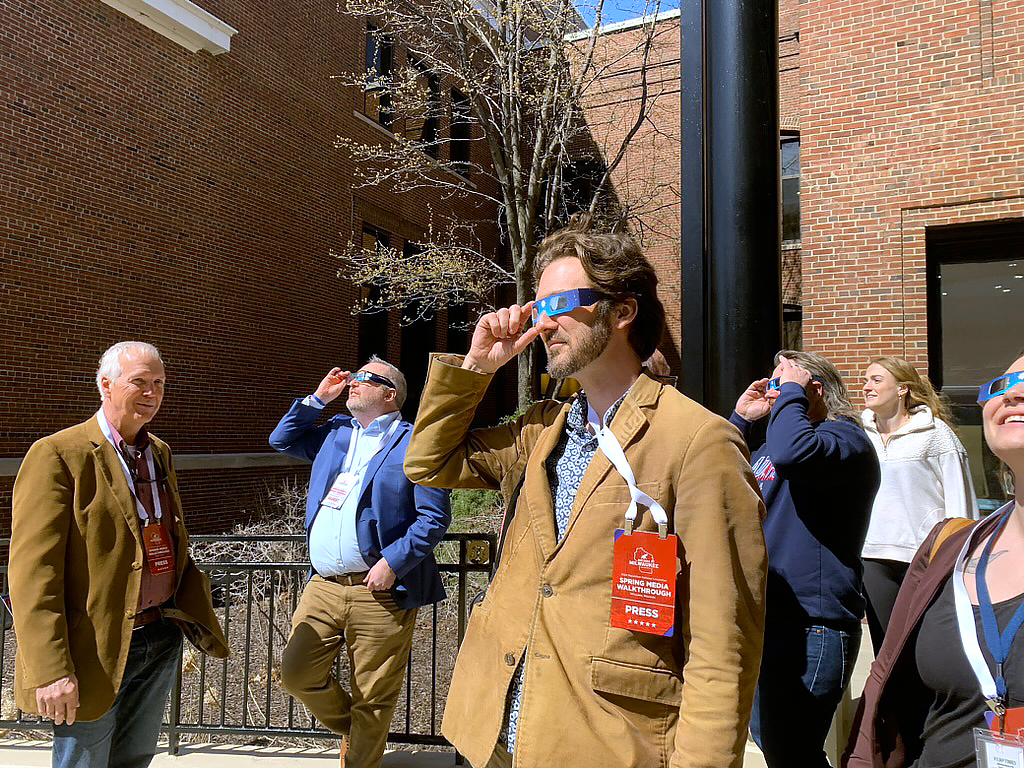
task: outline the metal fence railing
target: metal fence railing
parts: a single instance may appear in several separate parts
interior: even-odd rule
[[[288,740],[336,739],[278,685],[281,654],[290,632],[292,615],[308,573],[304,536],[192,536],[193,559],[210,576],[215,605],[232,653],[228,660],[209,659],[186,643],[177,679],[173,687],[163,726],[173,755],[183,740],[226,742],[264,738]],[[496,541],[492,534],[448,533],[435,552],[449,598],[445,602],[420,609],[403,690],[394,714],[389,742],[424,745],[447,745],[440,733],[440,718],[454,660],[465,629],[470,596],[484,584],[495,557]],[[13,671],[16,640],[7,611],[3,610],[3,641],[0,645],[0,729],[27,732],[48,730],[48,723],[18,710],[13,702]],[[335,672],[347,688],[348,658],[342,652]],[[6,564],[0,573],[4,593],[8,589]]]

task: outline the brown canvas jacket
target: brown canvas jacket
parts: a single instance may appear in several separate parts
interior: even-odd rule
[[[632,387],[611,424],[642,489],[662,504],[680,541],[681,572],[679,576],[675,636],[661,637],[609,627],[613,531],[622,526],[630,495],[626,483],[599,450],[581,482],[565,536],[557,541],[551,495],[544,462],[563,432],[567,405],[539,402],[512,424],[469,431],[469,425],[491,377],[460,369],[461,357],[434,357],[404,466],[411,481],[439,487],[501,488],[506,494],[525,476],[498,570],[485,598],[474,611],[455,667],[441,731],[475,765],[486,764],[499,738],[510,680],[525,653],[525,683],[514,757],[515,766],[567,765],[612,766],[740,766],[762,647],[766,560],[761,523],[764,511],[741,436],[730,424],[644,374]],[[657,531],[649,513],[644,513],[638,529]]]
[[[116,453],[94,417],[88,421],[37,441],[26,454],[14,486],[9,575],[16,641],[15,694],[19,709],[36,713],[35,689],[74,673],[78,679],[80,703],[78,720],[96,720],[108,711],[119,689],[130,642],[141,580],[143,545],[137,511]],[[229,655],[225,640],[212,606],[208,579],[191,561],[171,453],[167,445],[153,436],[153,445],[168,473],[173,508],[176,545],[177,586],[167,615],[178,623],[189,640],[206,653],[222,658]]]

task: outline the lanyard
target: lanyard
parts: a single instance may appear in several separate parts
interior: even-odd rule
[[[631,499],[625,516],[627,522],[625,532],[630,534],[638,513],[638,503],[647,506],[659,528],[659,534],[663,539],[667,534],[668,517],[662,506],[655,500],[636,486],[634,474],[617,439],[606,425],[599,427],[594,422],[590,422],[590,426],[595,430],[599,447],[618,472],[624,478],[629,489]]]
[[[116,444],[109,424],[102,408],[96,416],[103,433],[113,447],[118,458],[130,492],[135,502],[138,515],[147,526],[150,522],[150,516],[148,511],[138,495],[134,474],[122,452]],[[155,519],[158,524],[162,520],[163,514],[161,499],[158,482],[153,481],[151,489],[154,506]],[[147,445],[143,453],[151,478],[157,478],[154,462],[154,453],[151,445]]]
[[[964,573],[971,543],[971,538],[966,542],[957,561],[953,582],[956,611],[962,643],[969,662],[976,676],[989,708],[1000,718],[1004,713],[1007,702],[1007,688],[1003,670],[1015,637],[1024,622],[1024,602],[1020,605],[1003,632],[999,632],[994,609],[985,580],[985,573],[994,543],[1006,525],[1012,512],[1012,506],[1006,512],[986,543],[979,557],[976,573],[976,585],[984,639],[995,664],[996,676],[991,674],[982,654],[964,579]]]
[[[342,473],[361,473],[388,441],[392,434],[396,431],[400,421],[399,417],[396,415],[386,431],[381,437],[376,450],[363,461],[357,469],[353,470],[353,467],[357,452],[357,445],[361,436],[365,431],[360,425],[358,429],[354,427],[349,447],[343,460],[342,469]]]

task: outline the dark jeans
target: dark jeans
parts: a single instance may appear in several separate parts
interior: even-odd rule
[[[866,613],[874,654],[878,655],[891,615],[898,592],[909,567],[909,563],[897,561],[864,558],[863,563],[863,590],[866,600]]]
[[[167,700],[182,647],[182,634],[176,625],[166,621],[159,621],[133,631],[121,686],[111,709],[98,720],[55,726],[52,759],[53,768],[146,768],[153,758]]]
[[[770,627],[766,628],[764,652],[751,720],[751,734],[763,753],[769,768],[822,768],[829,765],[823,749],[835,711],[850,680],[860,641],[860,627],[846,631],[819,626]]]

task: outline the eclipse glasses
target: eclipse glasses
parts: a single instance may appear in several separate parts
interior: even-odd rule
[[[980,405],[993,398],[1006,392],[1019,384],[1024,383],[1024,372],[1015,372],[999,376],[984,384],[979,387],[978,404]]]
[[[372,383],[382,384],[390,388],[395,389],[395,385],[387,378],[381,375],[367,371],[359,371],[351,376],[348,381],[349,385],[357,383],[363,384]]]
[[[532,310],[533,323],[537,323],[541,315],[551,317],[571,311],[579,307],[589,305],[605,299],[612,299],[610,295],[594,289],[582,288],[555,293],[535,301]]]

